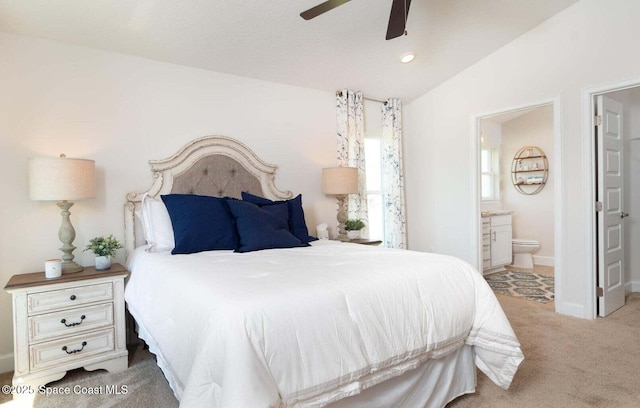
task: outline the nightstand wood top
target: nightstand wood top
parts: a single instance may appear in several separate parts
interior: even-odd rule
[[[376,246],[381,244],[383,242],[380,240],[360,239],[353,239],[345,242],[360,244],[365,245],[369,245]]]
[[[84,267],[84,271],[67,274],[62,274],[62,277],[46,279],[44,272],[39,272],[13,275],[6,285],[4,289],[9,290],[19,289],[29,287],[86,280],[87,279],[95,279],[105,277],[111,277],[123,275],[127,276],[129,273],[123,266],[117,263],[113,263],[109,269],[105,270],[98,270],[93,266]]]

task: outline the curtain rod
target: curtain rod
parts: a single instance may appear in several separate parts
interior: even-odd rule
[[[386,105],[387,103],[387,101],[385,101],[369,97],[363,96],[363,99],[367,100],[381,103]],[[337,91],[336,94],[340,96],[342,96],[342,91]]]
[[[362,97],[366,100],[382,103],[386,105],[387,103],[387,101],[383,101],[378,99],[367,97]]]

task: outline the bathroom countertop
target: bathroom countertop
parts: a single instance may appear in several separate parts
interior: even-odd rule
[[[485,211],[482,211],[481,214],[482,217],[486,217],[504,215],[508,215],[512,214],[512,211],[506,210],[489,210]]]

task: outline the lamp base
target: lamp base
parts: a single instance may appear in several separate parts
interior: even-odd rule
[[[62,273],[64,274],[68,274],[75,273],[83,271],[84,267],[80,265],[74,261],[64,261],[62,264]]]
[[[73,260],[74,259],[73,250],[77,248],[71,244],[75,238],[75,231],[70,221],[70,209],[74,203],[67,201],[57,202],[58,207],[61,209],[62,222],[58,234],[59,238],[63,244],[59,249],[63,252],[62,261],[62,274],[76,273],[82,271],[84,268]]]
[[[346,209],[347,203],[347,195],[338,195],[337,198],[338,210],[337,214],[338,228],[336,240],[341,241],[347,241],[349,240],[346,234],[345,223],[348,218],[347,207]]]

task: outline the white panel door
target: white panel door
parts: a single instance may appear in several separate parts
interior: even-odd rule
[[[625,274],[624,263],[623,222],[626,215],[623,211],[623,121],[623,106],[618,102],[604,96],[598,96],[597,105],[597,115],[601,117],[601,123],[597,128],[597,159],[598,201],[602,202],[602,211],[597,212],[598,236],[598,285],[602,290],[602,296],[598,296],[598,303],[599,315],[603,317],[623,306],[625,302],[625,295],[624,278]]]

